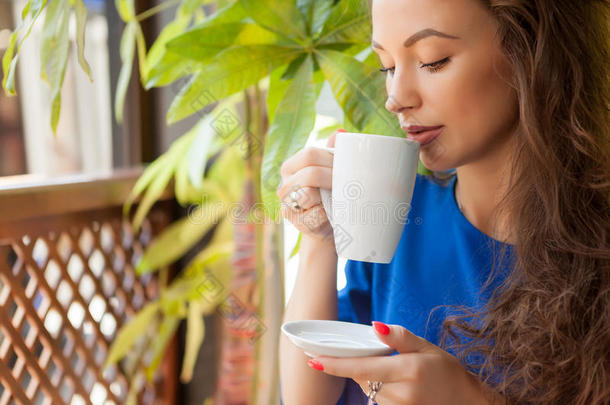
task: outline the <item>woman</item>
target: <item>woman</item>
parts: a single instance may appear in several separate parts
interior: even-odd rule
[[[320,203],[319,187],[331,187],[332,156],[320,148],[307,148],[288,159],[281,168],[282,182],[277,194],[286,202],[294,189],[299,189],[297,203],[282,207],[283,215],[303,233],[298,276],[284,319],[335,319],[374,324],[378,337],[399,352],[395,356],[348,359],[321,357],[311,360],[282,336],[280,351],[281,392],[284,404],[367,403],[366,392],[379,404],[461,404],[524,403],[547,404],[610,404],[610,152],[608,66],[608,3],[604,1],[524,0],[376,0],[372,1],[373,45],[386,72],[387,108],[397,116],[406,132],[405,136],[421,142],[421,161],[436,174],[456,170],[445,182],[418,175],[409,219],[393,261],[386,265],[348,261],[346,267],[347,287],[336,294],[336,257],[332,232]],[[443,126],[438,137],[409,131],[409,125]]]

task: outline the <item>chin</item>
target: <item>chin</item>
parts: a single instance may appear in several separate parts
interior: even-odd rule
[[[431,144],[425,147],[420,150],[420,159],[424,167],[431,171],[436,171],[438,172],[451,170],[456,167],[455,162],[450,159],[448,155],[442,146],[443,145],[435,145]]]

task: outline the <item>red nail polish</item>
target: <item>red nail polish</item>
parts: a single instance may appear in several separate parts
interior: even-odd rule
[[[336,132],[348,132],[344,129],[340,128],[341,129],[337,129]]]
[[[373,325],[377,332],[378,332],[383,335],[388,335],[390,332],[390,328],[386,325],[383,323],[375,321],[372,321]]]
[[[319,362],[315,360],[308,360],[308,365],[313,368],[320,371],[323,371],[324,369],[323,365]]]

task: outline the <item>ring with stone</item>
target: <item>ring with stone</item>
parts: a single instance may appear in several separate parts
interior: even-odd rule
[[[368,380],[367,383],[368,383],[368,387],[370,391],[367,395],[367,397],[373,401],[374,401],[376,395],[381,388],[383,384],[381,381],[372,381]]]
[[[298,196],[298,190],[294,190],[296,191],[292,191],[289,195],[290,203],[291,208],[298,211],[302,210],[302,207],[299,205],[297,200]]]

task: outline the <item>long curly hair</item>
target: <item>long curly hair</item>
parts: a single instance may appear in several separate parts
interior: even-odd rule
[[[481,310],[447,318],[444,323],[443,345],[455,348],[468,368],[506,397],[508,403],[598,405],[610,403],[610,191],[609,2],[601,0],[483,0],[499,24],[499,34],[503,51],[513,67],[513,83],[519,102],[519,125],[508,190],[497,211],[508,214],[516,254],[508,276]]]

